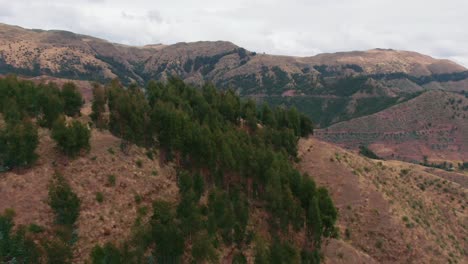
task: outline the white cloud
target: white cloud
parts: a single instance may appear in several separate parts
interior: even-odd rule
[[[214,0],[196,1],[186,0],[172,1],[131,0],[0,0],[0,21],[30,28],[61,29],[87,34],[126,44],[140,45],[154,43],[164,43],[169,44],[182,41],[213,40],[227,40],[254,51],[288,55],[309,56],[317,53],[378,48],[388,48],[412,50],[438,57],[452,59],[468,67],[468,31],[466,27],[468,23],[468,1],[464,0],[333,0],[324,1],[312,0],[242,0],[234,1]]]

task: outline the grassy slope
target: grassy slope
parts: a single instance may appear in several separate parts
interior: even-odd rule
[[[178,189],[175,178],[175,172],[171,166],[160,166],[157,160],[153,161],[147,158],[143,149],[133,147],[127,156],[119,150],[120,140],[107,132],[92,131],[91,150],[88,154],[73,160],[69,160],[63,157],[55,148],[48,131],[40,130],[40,145],[38,151],[40,157],[35,166],[31,169],[20,172],[10,172],[0,175],[0,212],[7,208],[14,208],[16,212],[15,223],[25,225],[34,223],[47,227],[52,226],[53,214],[47,203],[47,185],[54,171],[59,170],[68,178],[72,187],[82,201],[80,216],[78,220],[78,229],[79,239],[75,249],[75,260],[80,262],[88,258],[91,249],[96,243],[113,242],[122,240],[128,237],[136,217],[138,208],[147,206],[150,213],[152,201],[158,198],[174,202],[178,197]],[[108,176],[112,174],[116,176],[115,186],[109,186]],[[101,192],[105,198],[101,204],[96,201],[96,192]],[[143,165],[140,169],[136,164],[136,160],[141,160]],[[134,198],[138,195],[142,198],[139,205]]]
[[[299,152],[301,161],[298,165],[301,170],[314,176],[319,185],[325,185],[329,188],[340,211],[339,223],[342,240],[332,240],[323,248],[327,263],[360,263],[428,261],[433,260],[437,263],[446,262],[450,259],[461,263],[464,257],[461,252],[467,249],[463,240],[468,234],[463,224],[467,221],[466,203],[467,185],[466,175],[444,172],[397,161],[375,161],[363,158],[333,145],[313,139],[299,141]],[[128,237],[139,207],[150,207],[151,201],[157,198],[173,201],[179,199],[174,170],[169,166],[161,166],[157,159],[153,161],[147,158],[143,149],[133,147],[128,156],[119,151],[120,140],[106,132],[93,131],[90,153],[74,160],[66,160],[56,151],[47,131],[40,130],[41,143],[39,149],[40,159],[33,169],[3,174],[0,178],[0,209],[15,208],[17,215],[16,220],[18,224],[36,223],[47,227],[52,225],[52,213],[47,204],[47,184],[54,170],[61,170],[71,183],[83,203],[80,217],[78,221],[79,240],[75,250],[75,261],[86,259],[93,245],[110,241],[120,241]],[[268,232],[260,227],[264,225],[264,212],[257,211],[249,226],[256,226],[259,232]],[[230,259],[233,249],[226,248],[221,250],[223,259]],[[107,179],[110,174],[116,175],[116,186],[109,186]],[[99,204],[94,197],[97,192],[103,192],[104,202]],[[409,222],[415,226],[407,228],[403,216],[408,216]],[[343,232],[348,227],[351,235],[348,240]],[[142,197],[140,205],[135,200],[135,194]],[[140,169],[135,163],[140,159],[143,165]],[[246,252],[247,259],[252,260],[251,252]],[[407,168],[408,174],[401,174]],[[157,170],[157,176],[152,175]],[[426,190],[421,190],[422,184]]]
[[[466,223],[468,219],[467,209],[468,179],[466,175],[451,173],[398,161],[380,161],[368,159],[330,144],[313,138],[299,142],[299,153],[301,160],[299,167],[303,172],[307,172],[315,178],[318,183],[330,189],[335,203],[339,210],[339,225],[341,229],[341,237],[345,243],[367,254],[380,263],[451,263],[462,263],[467,260],[466,253],[468,249],[465,239],[468,235]],[[354,255],[346,252],[343,247],[335,250],[329,250],[327,255],[333,264],[337,260],[343,263],[362,263]],[[350,236],[345,235],[346,228],[348,228]]]
[[[335,124],[325,129],[317,130],[317,136],[323,139],[347,147],[356,148],[359,144],[369,145],[379,156],[414,161],[422,161],[424,155],[436,162],[445,161],[452,161],[459,162],[468,156],[468,141],[466,136],[468,132],[468,99],[458,94],[440,91],[428,91],[417,97],[374,114]]]

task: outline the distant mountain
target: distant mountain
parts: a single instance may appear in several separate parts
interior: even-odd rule
[[[29,76],[37,76],[44,75],[72,79],[105,81],[117,77],[124,83],[136,82],[142,84],[151,79],[164,80],[171,76],[177,76],[188,82],[196,84],[211,82],[222,88],[233,88],[242,96],[251,97],[278,105],[293,105],[310,116],[322,128],[338,122],[378,112],[400,102],[413,98],[419,92],[427,90],[440,89],[448,91],[458,91],[468,90],[468,70],[452,61],[435,59],[415,52],[377,49],[366,51],[343,52],[306,57],[277,56],[250,52],[229,42],[218,41],[214,42],[179,43],[172,45],[151,45],[140,47],[135,47],[112,43],[96,38],[64,31],[50,30],[31,30],[9,25],[0,24],[0,74],[13,73]]]

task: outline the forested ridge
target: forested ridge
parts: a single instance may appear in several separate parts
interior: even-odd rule
[[[51,135],[60,151],[71,158],[85,154],[89,147],[90,129],[107,129],[122,140],[121,149],[125,154],[133,144],[146,148],[148,157],[158,156],[163,162],[175,164],[180,199],[176,205],[163,200],[154,201],[151,217],[145,220],[143,214],[135,219],[132,238],[126,241],[117,241],[113,244],[97,245],[89,258],[92,263],[141,263],[220,262],[219,250],[224,247],[235,247],[233,263],[247,263],[246,250],[253,249],[255,263],[320,263],[320,249],[324,239],[338,235],[335,225],[337,212],[327,190],[317,186],[309,175],[301,175],[295,168],[298,138],[312,134],[313,126],[310,120],[294,108],[271,108],[266,104],[259,106],[252,100],[243,100],[232,90],[220,91],[210,84],[199,87],[192,87],[173,77],[165,83],[151,81],[143,88],[133,84],[125,88],[117,79],[104,86],[94,84],[91,123],[85,124],[78,120],[83,101],[76,87],[70,82],[60,88],[52,83],[38,85],[9,76],[0,80],[0,108],[4,121],[0,126],[0,166],[5,170],[33,169],[38,141],[38,127],[51,130]],[[57,229],[53,238],[31,239],[31,228],[13,228],[14,214],[10,210],[0,217],[0,241],[0,261],[26,263],[67,263],[72,261],[73,246],[76,241],[75,223],[79,213],[80,201],[66,180],[66,176],[57,171],[51,178],[49,186],[49,204],[55,213]],[[261,228],[250,225],[254,211],[264,211],[267,234],[257,231]],[[299,233],[307,233],[304,240],[295,239]]]

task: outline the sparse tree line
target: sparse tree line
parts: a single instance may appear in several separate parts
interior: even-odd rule
[[[253,100],[241,100],[232,90],[220,91],[208,84],[200,88],[193,88],[178,79],[172,78],[167,83],[151,82],[143,89],[135,85],[123,87],[116,79],[105,86],[95,85],[93,91],[94,98],[91,117],[95,127],[102,129],[107,128],[115,135],[122,139],[122,148],[134,144],[150,149],[157,148],[166,161],[173,161],[178,171],[177,177],[180,195],[179,204],[171,204],[164,201],[155,201],[150,222],[146,223],[138,216],[132,238],[119,244],[96,245],[91,255],[91,263],[178,263],[187,258],[195,263],[206,262],[216,263],[220,261],[218,250],[221,246],[233,247],[234,252],[233,263],[247,263],[243,253],[252,243],[255,253],[255,263],[320,263],[319,251],[324,237],[333,237],[337,235],[335,224],[337,212],[327,190],[316,185],[310,176],[300,174],[291,164],[296,158],[298,138],[312,133],[313,126],[309,119],[295,109],[271,108],[265,104],[259,107]],[[78,121],[67,122],[63,115],[77,116],[81,106],[73,93],[58,89],[53,84],[36,86],[10,77],[0,81],[0,103],[15,102],[18,109],[15,114],[2,113],[7,125],[18,124],[23,131],[32,130],[21,137],[31,138],[29,150],[38,145],[37,130],[31,119],[35,119],[39,125],[52,128],[52,136],[63,153],[72,156],[89,147],[89,129]],[[257,233],[255,227],[248,226],[254,207],[265,212],[268,236],[264,237]],[[74,200],[73,195],[59,196],[66,200],[66,208],[79,208],[79,203]],[[299,242],[293,238],[301,230],[307,233],[307,241]],[[30,165],[34,160],[34,155],[26,162],[22,161],[14,166]],[[73,215],[68,209],[60,209],[51,203],[55,211]],[[65,111],[65,100],[75,103],[76,107],[70,107]],[[8,155],[1,153],[3,165],[12,166],[5,162]],[[41,103],[36,96],[49,103]],[[0,260],[10,260],[1,255]],[[14,94],[8,92],[13,86]],[[46,107],[53,103],[57,107]],[[2,133],[2,144],[6,141]]]
[[[422,162],[419,164],[428,167],[436,168],[441,169],[448,171],[453,171],[457,168],[455,166],[459,167],[458,168],[458,170],[462,171],[468,169],[468,162],[459,162],[458,164],[454,166],[454,164],[450,162],[445,161],[440,163],[436,163],[432,162],[433,163],[429,163],[428,158],[427,156],[423,156],[423,162]]]

